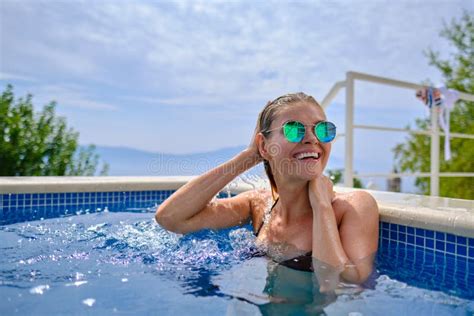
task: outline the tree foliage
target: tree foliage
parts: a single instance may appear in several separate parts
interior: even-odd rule
[[[95,152],[95,147],[91,145],[85,148],[78,146],[79,133],[67,127],[65,118],[56,116],[55,109],[56,103],[52,102],[47,105],[38,113],[33,112],[32,95],[28,95],[24,98],[15,99],[12,86],[8,85],[0,97],[0,176],[77,176],[82,175],[89,176],[94,175],[99,164],[99,157]],[[107,174],[108,165],[104,164],[100,175]]]
[[[452,45],[452,55],[444,60],[439,53],[430,49],[425,52],[430,64],[439,69],[443,77],[446,87],[474,95],[474,15],[466,10],[459,20],[452,20],[450,24],[445,23],[440,35]],[[393,148],[396,163],[402,172],[430,172],[430,138],[427,136],[410,134],[406,143],[398,144]],[[474,140],[470,139],[450,137],[451,146],[452,158],[448,161],[444,161],[444,136],[440,137],[440,172],[474,172]],[[474,134],[474,102],[458,101],[451,113],[450,122],[450,131],[455,133]],[[440,196],[469,199],[474,199],[474,177],[440,177]],[[430,177],[417,178],[415,183],[422,194],[430,194]],[[414,121],[417,128],[425,130],[430,128],[430,118],[419,118]]]
[[[328,177],[330,178],[334,185],[339,183],[343,183],[343,175],[344,169],[329,169],[328,171],[327,169]],[[356,188],[363,188],[363,185],[361,180],[355,177],[354,176],[353,183],[353,187]]]

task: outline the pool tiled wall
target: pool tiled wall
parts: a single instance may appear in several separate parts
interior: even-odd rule
[[[383,248],[396,244],[401,247],[410,245],[424,250],[441,252],[441,253],[457,257],[470,258],[474,259],[474,238],[469,238],[462,236],[458,236],[453,234],[418,228],[391,223],[381,222],[380,225],[380,242]]]
[[[173,190],[162,190],[158,191],[139,191],[117,192],[80,192],[58,193],[42,193],[0,194],[0,225],[13,224],[13,223],[72,215],[98,212],[106,209],[109,211],[145,211],[160,204],[175,191]],[[221,192],[218,197],[224,197],[228,194]]]
[[[471,289],[474,282],[474,239],[447,233],[384,222],[380,222],[380,228],[378,256],[389,258],[381,262],[391,262],[386,266],[378,266],[382,273],[390,273],[395,278],[409,284],[413,283],[417,279],[423,278],[423,287],[441,291],[454,288],[457,293],[472,293]],[[465,296],[470,299],[474,297]]]

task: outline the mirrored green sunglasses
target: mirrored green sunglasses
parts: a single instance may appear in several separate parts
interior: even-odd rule
[[[298,121],[289,121],[284,123],[282,127],[284,136],[289,142],[296,143],[301,142],[304,138],[306,131],[305,125]],[[335,138],[336,134],[336,126],[331,122],[326,121],[322,121],[314,124],[314,133],[320,142],[325,143],[331,142]]]

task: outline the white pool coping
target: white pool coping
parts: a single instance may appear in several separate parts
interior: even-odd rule
[[[9,193],[46,193],[69,192],[95,192],[118,191],[135,191],[158,190],[175,190],[191,180],[195,176],[179,176],[157,177],[150,177],[146,176],[140,177],[119,176],[113,177],[60,177],[52,176],[50,177],[0,177],[0,194]]]
[[[474,200],[453,199],[382,191],[364,190],[372,194],[377,201],[379,208],[381,221],[445,232],[468,237],[474,238]],[[91,192],[124,191],[171,190],[176,190],[196,176],[169,176],[167,177],[0,177],[0,194],[17,193],[45,193],[68,192]],[[240,193],[254,188],[249,184],[240,183],[229,187],[231,193]],[[339,193],[354,191],[358,189],[335,186],[335,191]]]
[[[370,193],[376,200],[378,204],[381,221],[439,231],[474,238],[474,200],[457,199],[391,192],[384,191],[364,190]],[[335,186],[335,192],[349,192],[360,189],[354,189]]]

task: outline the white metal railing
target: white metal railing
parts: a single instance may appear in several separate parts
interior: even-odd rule
[[[451,172],[439,173],[440,141],[440,136],[445,134],[440,132],[438,124],[438,113],[433,105],[431,109],[431,130],[417,130],[368,125],[362,125],[354,124],[354,98],[355,80],[359,80],[415,90],[427,87],[423,85],[414,83],[376,76],[357,72],[350,71],[346,73],[346,80],[335,83],[321,103],[322,107],[326,108],[336,96],[342,88],[346,88],[346,101],[345,118],[346,130],[344,134],[338,134],[338,137],[345,137],[345,158],[344,185],[347,187],[353,187],[353,180],[354,176],[353,167],[353,144],[354,134],[353,132],[355,128],[371,130],[377,130],[403,132],[431,136],[430,169],[429,173],[420,172],[416,173],[377,173],[357,174],[357,177],[379,177],[392,178],[404,176],[430,177],[430,196],[439,196],[439,177],[474,177],[474,172]],[[451,137],[474,139],[474,134],[450,133]],[[470,101],[474,101],[474,95],[460,92],[459,99]]]

